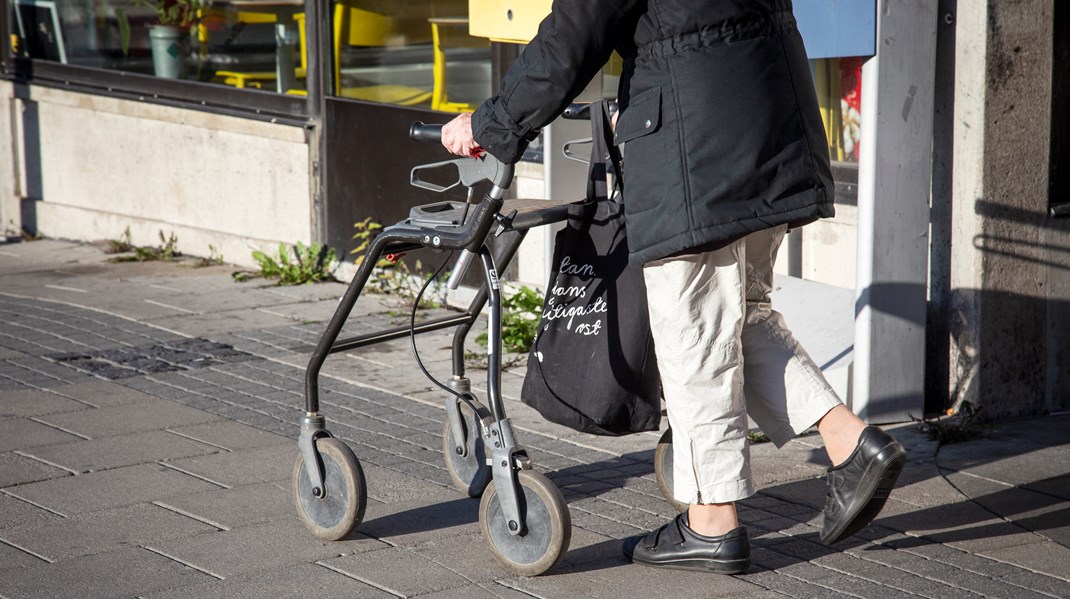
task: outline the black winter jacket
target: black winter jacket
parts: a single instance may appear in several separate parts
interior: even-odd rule
[[[502,80],[501,92],[481,105],[472,117],[475,140],[500,160],[515,162],[540,129],[556,118],[602,68],[614,48],[625,60],[619,93],[622,109],[616,130],[616,142],[624,145],[624,198],[631,262],[637,265],[692,249],[706,247],[780,224],[797,225],[833,215],[833,189],[827,144],[802,40],[796,28],[790,0],[554,0],[552,12]]]

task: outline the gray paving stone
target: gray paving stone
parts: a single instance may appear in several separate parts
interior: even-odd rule
[[[609,562],[618,561],[622,564],[627,562],[622,553],[622,540],[599,534],[574,526],[568,550],[561,562],[561,568],[576,568],[583,565],[598,562]]]
[[[1070,474],[1053,476],[1025,484],[1024,488],[1035,491],[1070,500]],[[1053,472],[1050,464],[1048,470],[1048,476]],[[1066,462],[1065,458],[1055,463],[1061,464]],[[1070,454],[1066,457],[1070,460]]]
[[[16,359],[26,357],[27,354],[6,348],[0,346],[0,360]]]
[[[871,581],[854,575],[841,569],[831,570],[812,563],[800,564],[786,568],[792,571],[792,575],[851,596],[866,597],[879,596],[883,598],[905,599],[916,595],[895,588],[877,584]]]
[[[435,562],[417,551],[407,548],[389,547],[383,549],[326,560],[324,563],[353,577],[367,582],[401,597],[410,597],[465,585],[473,582],[466,571],[462,576],[460,569],[454,570]],[[476,575],[481,580],[493,580],[492,576],[485,572],[481,572],[482,576]]]
[[[34,459],[13,453],[0,453],[0,488],[7,487],[72,475],[69,471],[61,469]],[[39,448],[31,451],[40,451],[48,448]]]
[[[639,597],[705,598],[728,597],[773,597],[740,577],[722,576],[696,572],[655,570],[638,565],[621,563],[617,560],[606,562],[597,562],[554,571],[543,576],[532,578],[511,578],[502,581],[508,586],[539,597],[589,597],[618,599],[624,595]]]
[[[260,448],[278,445],[294,446],[294,440],[284,436],[264,431],[260,429],[234,422],[221,421],[203,424],[173,427],[168,430],[208,444],[234,451]]]
[[[654,527],[653,525],[637,526],[624,523],[602,515],[571,508],[573,526],[611,538],[623,538],[646,532]],[[665,523],[659,519],[654,522],[659,526]]]
[[[24,526],[34,526],[45,525],[54,521],[62,519],[62,517],[39,507],[5,493],[0,493],[0,530]]]
[[[421,595],[420,599],[527,599],[532,596],[513,589],[497,581],[490,583],[472,584],[460,586],[444,590]]]
[[[956,555],[954,559],[948,561],[961,568],[970,572],[993,577],[1013,585],[1059,596],[1070,596],[1070,582],[1054,578],[1054,576],[1064,576],[1070,569],[1070,562],[1065,561],[1070,553],[1066,548],[1050,542],[1037,543],[1028,552],[1037,555],[1050,555],[1053,551],[1057,554],[1050,557],[1062,557],[1061,567],[1057,567],[1058,572],[1052,572],[1052,577],[1038,574],[1030,570],[1038,570],[1036,560],[1031,560],[1027,570],[1001,559],[993,559],[983,556],[964,552]]]
[[[1062,579],[1061,583],[1056,586],[1066,589],[1065,581],[1070,580],[1070,550],[1067,546],[1047,541],[1040,541],[992,550],[978,551],[980,555],[998,561],[1016,565],[1020,568],[1034,571],[1050,576]],[[1070,591],[1061,595],[1070,597]]]
[[[68,516],[137,504],[178,495],[216,488],[211,484],[159,465],[139,465],[23,485],[4,490],[10,494],[28,500]]]
[[[338,573],[319,564],[299,564],[274,572],[256,572],[151,594],[142,595],[143,599],[305,599],[312,597],[355,597],[372,599],[396,597],[391,594]]]
[[[286,318],[255,310],[238,310],[203,314],[187,314],[175,315],[176,311],[157,315],[153,320],[154,324],[189,336],[210,338],[214,335],[224,332],[258,329],[281,325],[291,321]]]
[[[159,506],[229,529],[235,529],[280,519],[297,517],[289,485],[262,483],[263,484],[243,485],[228,489],[219,489],[187,495],[173,497],[154,502]]]
[[[130,386],[133,382],[144,380],[139,377],[132,379],[126,379],[123,384],[98,379],[66,386],[56,391],[74,399],[92,404],[100,408],[129,405],[143,403],[154,406],[156,398]]]
[[[24,418],[14,418],[10,419],[0,420],[0,453],[21,449],[26,450],[32,448],[81,440],[81,438],[36,421]]]
[[[957,459],[941,454],[940,459],[941,467],[948,470],[958,470],[967,467],[970,474],[990,480],[1012,485],[1028,485],[1048,477],[1052,471],[1048,462],[1062,463],[1070,458],[1070,448],[1063,446],[1044,447],[1027,444],[1029,459],[1018,459],[1019,454],[1024,453],[1022,445],[1017,445],[1012,448],[1016,453],[1008,456],[999,454]],[[968,495],[975,496],[969,490],[963,489]]]
[[[191,424],[203,423],[220,420],[218,416],[166,400],[146,398],[134,404],[103,408],[70,414],[56,414],[41,418],[40,420],[92,438],[96,438],[128,434],[139,431],[158,430]]]
[[[5,419],[19,417],[26,418],[64,412],[75,412],[93,407],[46,390],[40,389],[29,389],[24,390],[0,393],[0,419]]]
[[[133,547],[54,564],[42,564],[21,570],[17,577],[0,577],[0,595],[14,599],[45,597],[132,597],[163,589],[187,585],[210,579],[207,575],[138,547]]]
[[[426,542],[479,531],[478,518],[479,500],[471,498],[458,498],[444,501],[430,501],[423,499],[388,504],[370,503],[363,522],[358,530],[365,535],[382,540],[396,546],[414,547]]]
[[[976,593],[954,586],[941,583],[937,581],[910,573],[894,567],[877,562],[867,560],[863,558],[851,566],[851,574],[870,581],[881,586],[898,589],[902,591],[933,599],[973,599],[977,597]]]
[[[28,450],[28,455],[79,473],[84,473],[126,466],[171,460],[220,452],[219,448],[205,444],[164,431],[149,431],[138,433],[44,447]]]
[[[279,570],[299,564],[331,559],[339,556],[377,551],[387,547],[385,543],[359,535],[348,541],[322,542],[313,538],[295,517],[254,526],[200,535],[190,538],[153,544],[151,548],[224,578],[259,571]]]
[[[55,561],[105,552],[131,545],[147,545],[165,540],[185,537],[217,531],[217,528],[154,505],[140,504],[133,506],[79,515],[42,525],[29,525],[6,530],[2,534],[4,539],[26,549]]]
[[[219,312],[250,311],[271,306],[284,305],[293,301],[272,293],[266,289],[241,286],[233,283],[229,286],[217,286],[218,293],[205,293],[205,290],[196,288],[188,289],[184,292],[168,294],[165,301],[172,305],[178,306],[190,311],[207,314]]]
[[[1043,575],[1023,570],[1017,573],[1005,576],[1002,580],[1010,584],[1042,593],[1054,597],[1066,597],[1070,596],[1070,583],[1064,578],[1057,578],[1054,576]]]
[[[17,579],[24,575],[24,571],[29,571],[47,562],[26,552],[6,543],[0,535],[0,579]]]
[[[230,487],[274,481],[289,481],[297,454],[296,442],[288,445],[276,445],[230,452],[213,453],[209,455],[174,460],[168,463],[187,472]]]
[[[362,465],[367,485],[368,496],[384,503],[396,503],[420,499],[428,501],[440,500],[445,501],[456,499],[463,496],[460,492],[447,484],[445,479],[439,482],[434,482],[390,469],[368,464]]]
[[[322,405],[331,431],[351,444],[367,471],[370,498],[363,530],[393,544],[413,563],[445,568],[463,579],[456,586],[422,595],[431,597],[532,596],[691,596],[896,597],[906,593],[924,597],[1067,596],[1070,532],[1062,502],[1070,493],[1068,416],[1001,424],[988,438],[939,449],[912,424],[891,429],[912,457],[880,518],[857,535],[829,550],[816,541],[825,490],[821,477],[827,462],[818,436],[807,433],[780,451],[767,444],[753,446],[750,456],[760,494],[740,503],[740,517],[752,533],[754,572],[733,579],[650,570],[627,564],[619,554],[620,538],[655,527],[673,515],[655,485],[650,465],[657,433],[600,439],[551,424],[518,400],[524,367],[503,374],[506,408],[538,467],[565,491],[575,523],[572,547],[557,570],[536,580],[512,578],[490,558],[477,529],[478,500],[463,499],[450,487],[441,456],[442,395],[415,368],[407,341],[401,340],[334,357],[320,381]],[[125,533],[117,514],[130,513],[133,523],[155,510],[168,514],[161,521],[190,523],[203,533],[180,541],[206,540],[205,547],[185,546],[186,554],[236,571],[261,566],[240,555],[261,543],[290,548],[295,539],[315,543],[295,519],[289,489],[308,353],[325,326],[299,323],[327,318],[345,285],[308,286],[294,289],[235,285],[227,268],[194,271],[171,265],[111,265],[94,247],[82,256],[77,245],[46,241],[56,247],[14,267],[0,258],[6,292],[70,301],[72,293],[43,287],[49,283],[86,289],[79,301],[147,319],[167,313],[177,329],[234,318],[240,331],[212,330],[210,338],[273,359],[226,363],[208,369],[104,381],[40,358],[55,350],[151,347],[183,336],[109,314],[51,302],[0,295],[0,321],[18,323],[0,335],[0,422],[21,419],[28,426],[0,429],[0,446],[15,433],[19,452],[56,458],[75,447],[94,448],[113,466],[132,459],[163,459],[164,446],[134,447],[125,439],[149,439],[167,429],[211,448],[212,454],[165,463],[234,487],[227,490],[157,464],[46,480],[37,477],[66,472],[0,449],[0,533],[40,529],[55,537],[69,523],[73,547],[98,542],[113,550]],[[297,560],[217,581],[205,575],[167,587],[174,597],[302,596],[323,581],[326,596],[379,596],[382,591],[310,561],[316,553],[280,556],[270,547],[266,564]],[[103,440],[86,442],[62,435],[34,448],[34,434],[55,435],[58,431],[24,418],[63,416],[73,400],[102,408],[171,405],[217,416],[197,422],[153,417],[148,408],[136,420],[109,419],[90,434],[65,423],[63,428]],[[393,300],[368,296],[361,300],[344,334],[353,335],[403,323],[390,315]],[[43,566],[69,568],[90,556],[70,556],[51,566],[0,542],[0,580],[7,581],[7,564],[22,582]],[[449,375],[449,333],[420,336],[420,353],[438,377]],[[105,587],[69,587],[67,596],[130,596],[153,592],[82,593]],[[234,533],[259,529],[243,538],[203,532],[205,519]],[[115,530],[98,534],[87,522],[111,518]],[[193,316],[147,302],[145,298],[205,313]],[[56,271],[55,250],[77,261]],[[470,371],[477,392],[483,393],[485,372]],[[23,497],[73,517],[66,519],[15,497]],[[100,570],[129,568],[126,562],[108,562]],[[292,526],[292,540],[272,527]],[[177,563],[144,550],[149,560]],[[1020,526],[994,517],[994,509]]]
[[[953,549],[937,545],[931,549],[937,556],[930,559],[918,560],[904,560],[895,564],[899,568],[918,576],[946,585],[962,589],[985,596],[1016,597],[1041,597],[1039,593],[1034,593],[1020,587],[1004,583],[984,573],[974,573],[960,567],[954,563],[957,556],[964,553]],[[919,548],[910,549],[912,553],[919,553]]]
[[[780,596],[787,596],[796,599],[841,599],[845,596],[841,591],[832,589],[816,584],[811,583],[796,577],[784,575],[774,571],[764,571],[738,577],[760,587],[776,593]]]

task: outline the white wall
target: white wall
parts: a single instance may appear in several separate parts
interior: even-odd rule
[[[16,105],[13,99],[14,87],[10,82],[0,81],[0,235],[17,235],[20,229],[19,202],[16,192],[18,182],[15,153],[16,146],[14,122]]]
[[[25,99],[12,99],[9,84],[3,97],[13,130],[14,148],[0,179],[16,181],[14,196],[33,199],[32,207],[23,202],[23,222],[30,220],[38,232],[47,237],[81,240],[117,239],[129,226],[135,245],[159,244],[159,233],[176,234],[180,252],[207,257],[210,244],[229,262],[251,265],[251,249],[265,249],[283,242],[310,241],[311,213],[308,148],[304,128],[28,85]]]

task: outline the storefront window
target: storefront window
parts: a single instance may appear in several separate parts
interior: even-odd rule
[[[491,92],[491,53],[489,40],[469,35],[468,0],[426,0],[422,2],[379,0],[343,0],[335,3],[332,13],[333,45],[332,52],[335,57],[335,94],[342,97],[408,106],[416,106],[451,112],[473,111]]]
[[[11,47],[16,56],[63,63],[298,95],[307,93],[307,64],[304,0],[10,0],[13,16]],[[490,40],[468,35],[468,0],[343,0],[333,3],[326,17],[331,19],[330,36],[321,55],[333,64],[333,95],[363,100],[457,112],[472,110],[490,94]]]
[[[864,57],[844,57],[813,60],[811,64],[819,105],[829,144],[830,156],[835,161],[856,163],[859,158],[862,143],[861,136],[861,69]]]
[[[204,2],[200,0],[54,0],[11,0],[14,23],[12,45],[16,56],[54,61],[72,65],[118,70],[153,75],[267,89],[276,88],[277,40],[289,31],[295,45],[298,37],[294,17],[304,8],[300,0]],[[228,77],[227,72],[242,73],[242,78]],[[276,27],[281,22],[289,27]]]

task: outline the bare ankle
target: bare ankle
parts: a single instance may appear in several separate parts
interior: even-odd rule
[[[734,503],[722,503],[720,504],[690,504],[688,511],[688,527],[693,531],[704,536],[719,536],[725,534],[739,526],[737,514]]]
[[[861,432],[866,428],[866,424],[842,404],[829,411],[818,423],[818,429],[824,442],[826,451],[832,465],[836,466],[841,464],[848,459],[857,445]]]

